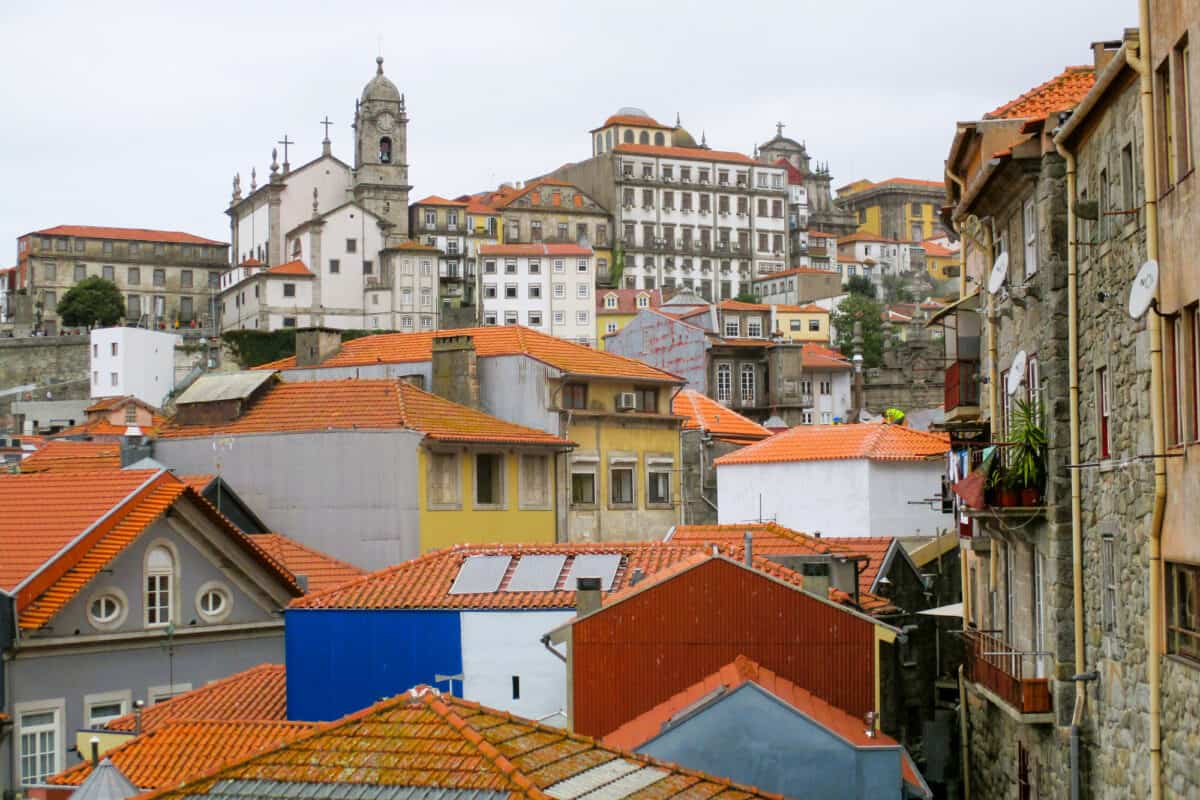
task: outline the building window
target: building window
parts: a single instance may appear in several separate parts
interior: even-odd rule
[[[1102,537],[1101,546],[1102,598],[1103,625],[1104,630],[1111,632],[1116,628],[1116,614],[1117,594],[1118,590],[1114,560],[1114,536],[1106,534]]]
[[[519,324],[519,312],[515,310],[509,310],[504,312],[504,325],[515,325]]]
[[[1168,653],[1200,660],[1200,566],[1169,562],[1166,565],[1167,624]]]
[[[31,786],[45,783],[47,778],[59,772],[59,740],[61,736],[61,707],[52,707],[23,711],[18,715],[19,731],[19,742],[20,780],[22,785]]]
[[[283,297],[295,297],[296,293],[296,285],[293,283],[283,283]]]
[[[553,259],[552,266],[554,273],[560,274],[564,273],[565,269],[565,261],[562,259]]]
[[[741,368],[740,381],[740,387],[741,391],[740,396],[742,405],[755,405],[755,369],[753,365],[749,364],[743,364]]]
[[[724,336],[731,338],[735,338],[739,336],[740,332],[739,322],[736,318],[734,319],[726,320],[724,323]]]
[[[1174,183],[1177,175],[1175,158],[1176,136],[1176,117],[1175,113],[1171,70],[1169,60],[1165,60],[1157,71],[1158,82],[1158,123],[1159,139],[1158,146],[1160,166],[1165,189]]]
[[[193,270],[182,270],[180,273],[180,284],[181,288],[193,288],[194,283]]]
[[[448,453],[430,452],[428,478],[429,482],[428,501],[431,508],[461,508],[459,493],[459,464],[457,454]]]
[[[528,262],[528,274],[533,275],[541,275],[540,260],[536,259],[530,259]]]
[[[550,472],[550,457],[542,454],[523,454],[520,458],[520,469],[519,484],[520,506],[526,508],[546,509],[551,507]]]
[[[84,723],[90,729],[95,730],[103,727],[109,722],[124,715],[128,711],[129,699],[129,691],[90,695],[85,695],[84,702]]]
[[[664,466],[655,467],[647,466],[647,505],[669,505],[671,501],[671,472],[669,468]]]
[[[622,463],[610,466],[609,474],[610,492],[610,505],[617,506],[632,506],[635,502],[634,485],[635,465]]]
[[[590,295],[590,285],[586,282],[579,282],[577,285],[577,297],[580,299],[587,299]]]
[[[106,590],[92,598],[88,606],[87,613],[89,623],[98,630],[111,630],[117,627],[123,622],[128,606],[123,593],[116,589]]]
[[[716,382],[717,386],[717,401],[721,403],[728,404],[731,398],[731,378],[732,368],[729,363],[719,363],[716,370],[717,376]]]
[[[196,609],[202,619],[207,622],[214,623],[224,620],[231,613],[233,602],[232,595],[226,587],[216,582],[208,582],[201,586],[196,597]]]
[[[1106,459],[1110,457],[1110,444],[1111,440],[1110,423],[1110,385],[1109,372],[1107,368],[1096,369],[1097,423],[1097,435],[1100,459]]]
[[[329,273],[334,274],[340,273],[340,260],[336,259],[329,259]]]
[[[806,409],[802,411],[802,418],[801,423],[805,425],[809,425],[813,424],[813,415],[811,410]]]
[[[505,293],[504,297],[507,299],[516,299],[518,296],[518,284],[514,283],[505,283]]]
[[[587,385],[579,383],[569,383],[563,386],[562,397],[562,408],[567,409],[587,409]]]
[[[148,550],[145,565],[145,622],[147,626],[165,626],[173,620],[173,582],[175,567],[175,559],[171,551],[161,544]]]
[[[493,284],[485,284],[483,287],[483,295],[485,299],[495,299],[497,296],[497,287]],[[411,301],[406,299],[406,303]]]
[[[747,323],[747,335],[756,338],[763,336],[762,321],[758,318],[751,318]]]
[[[475,506],[491,506],[498,507],[503,506],[503,470],[504,458],[502,454],[492,453],[480,453],[475,455]]]
[[[165,269],[154,269],[152,278],[154,286],[159,287],[165,286]]]
[[[379,161],[383,164],[389,164],[392,160],[392,140],[388,137],[382,137],[379,142]]]
[[[589,323],[590,313],[585,310],[579,310],[576,315],[577,323],[581,325],[585,325]]]
[[[820,332],[820,320],[813,319],[808,321],[808,330],[811,332]]]
[[[74,281],[77,282],[83,281],[87,277],[86,270],[86,265],[82,264],[76,264],[74,268]]]
[[[127,283],[130,285],[140,285],[140,269],[136,267],[129,267],[127,273]]]
[[[542,285],[539,283],[533,283],[528,286],[528,297],[531,299],[540,299],[542,296]]]
[[[596,505],[596,475],[594,470],[583,471],[573,467],[571,478],[572,505],[592,506]]]
[[[496,274],[496,261],[493,259],[485,259],[483,266],[483,270],[484,274]]]

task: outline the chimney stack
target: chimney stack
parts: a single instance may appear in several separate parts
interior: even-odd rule
[[[99,747],[100,741],[98,737],[94,736],[90,738],[90,752],[91,764],[94,769],[98,765],[99,761]]]
[[[318,366],[339,351],[341,346],[341,331],[320,327],[297,329],[295,342],[296,350],[297,367],[302,368]]]
[[[143,435],[141,430],[136,426],[129,426],[120,440],[120,462],[122,469],[142,460],[153,456],[153,443],[149,438]]]
[[[135,735],[140,735],[142,731],[142,715],[145,702],[139,699],[134,704],[135,728]]]
[[[753,567],[753,533],[749,530],[744,531],[744,562],[747,567]]]
[[[477,354],[472,335],[450,335],[446,336],[435,336],[432,341],[432,392],[451,401],[476,409],[480,408],[480,391],[477,367]]]
[[[598,610],[602,606],[601,595],[601,579],[597,577],[581,577],[577,579],[576,604],[576,611],[578,616],[583,616]]]
[[[1120,39],[1110,41],[1102,41],[1090,43],[1093,53],[1094,69],[1097,75],[1110,63],[1123,43]]]

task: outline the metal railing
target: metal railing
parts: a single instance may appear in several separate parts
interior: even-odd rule
[[[1036,672],[1038,661],[1048,655],[1042,652],[1017,650],[1000,637],[985,631],[965,631],[964,665],[965,673],[970,680],[987,688],[1021,714],[1047,713],[1053,710],[1048,678],[1028,677],[1027,672]]]

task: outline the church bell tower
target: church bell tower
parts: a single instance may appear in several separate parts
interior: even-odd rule
[[[377,73],[365,86],[356,107],[354,127],[356,135],[353,191],[356,201],[391,225],[387,233],[387,246],[396,244],[408,237],[408,200],[409,194],[407,154],[407,118],[404,97],[383,72],[383,57],[377,57]]]

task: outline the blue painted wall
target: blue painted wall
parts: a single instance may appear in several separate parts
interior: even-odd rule
[[[288,718],[300,721],[327,721],[352,713],[419,684],[435,685],[434,674],[455,674],[462,671],[460,618],[458,611],[342,610],[293,609],[285,612]]]
[[[789,797],[852,798],[867,800],[902,797],[901,752],[899,747],[859,750],[753,684],[745,684],[638,748],[637,752]]]

